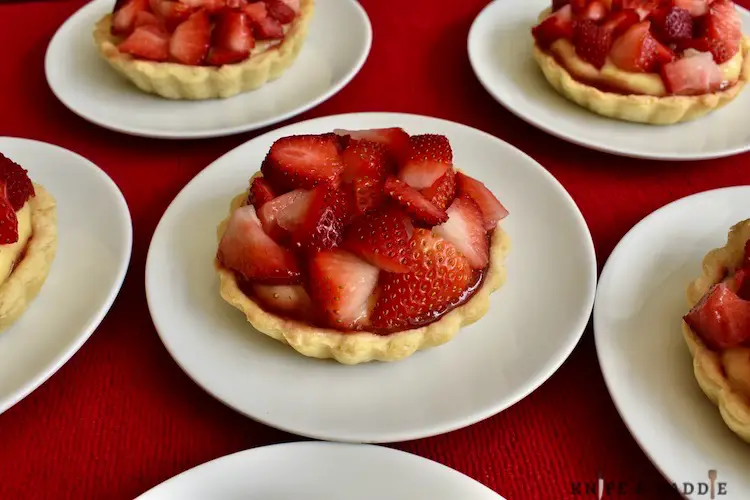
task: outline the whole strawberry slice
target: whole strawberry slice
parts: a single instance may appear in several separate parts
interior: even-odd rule
[[[382,270],[395,273],[401,273],[409,271],[407,252],[409,248],[410,236],[407,229],[408,219],[399,208],[392,206],[386,206],[381,209],[358,218],[347,228],[342,247],[354,253]]]
[[[573,41],[577,55],[581,58],[597,68],[601,69],[604,65],[612,45],[612,32],[604,27],[597,24],[594,20],[588,19],[583,19],[574,22]]]
[[[499,221],[507,217],[508,211],[488,188],[481,182],[473,178],[462,173],[457,173],[457,193],[459,196],[464,195],[468,196],[476,202],[482,213],[484,222],[484,226],[486,230],[490,230],[494,229]]]
[[[35,195],[34,185],[30,179],[26,170],[0,153],[0,181],[5,184],[7,196],[14,211],[20,210],[28,200]]]
[[[354,328],[366,321],[368,317],[368,302],[378,282],[379,270],[375,267],[346,251],[337,249],[315,253],[310,260],[309,269],[310,289],[315,305],[322,310],[324,316],[331,326],[345,329]]]
[[[343,182],[351,185],[354,201],[355,214],[363,214],[379,206],[383,200],[383,187],[388,167],[389,158],[387,152],[383,146],[366,140],[351,142],[342,153],[341,157],[345,167],[341,176]]]
[[[455,197],[456,186],[455,171],[451,168],[449,168],[444,175],[434,182],[432,186],[423,190],[422,195],[436,207],[442,210],[444,210],[451,204]]]
[[[276,40],[283,39],[285,34],[284,31],[283,26],[280,22],[269,15],[267,15],[257,20],[253,21],[253,31],[257,40]]]
[[[332,185],[338,185],[340,173],[345,169],[339,154],[338,143],[336,136],[331,134],[323,135],[304,135],[284,137],[276,141],[272,146],[261,167],[261,171],[270,184],[279,192],[283,192],[299,188],[310,189],[321,183],[328,183]]]
[[[614,42],[610,56],[615,65],[624,70],[634,72],[651,72],[674,59],[674,53],[655,39],[650,30],[652,24],[648,21],[644,21],[633,26]]]
[[[257,211],[266,203],[274,199],[276,196],[271,187],[266,180],[261,177],[254,177],[250,186],[248,202],[256,207]]]
[[[425,229],[416,229],[410,243],[409,264],[413,271],[401,274],[383,273],[380,279],[380,292],[371,316],[372,325],[376,328],[389,330],[420,326],[445,311],[463,298],[475,280],[472,270],[466,258],[450,243]]]
[[[345,222],[348,220],[350,208],[345,194],[326,184],[322,184],[311,191],[310,198],[306,202],[305,210],[300,212],[298,218],[287,220],[286,225],[291,224],[293,228],[292,233],[292,247],[312,252],[337,247],[342,241]]]
[[[427,134],[411,136],[410,141],[410,157],[399,171],[398,177],[407,184],[415,189],[420,190],[432,186],[435,181],[444,175],[447,170],[452,167],[453,155],[448,138],[443,135]]]
[[[663,78],[668,89],[674,95],[701,95],[718,90],[724,82],[724,75],[720,68],[713,60],[713,55],[707,52],[701,53],[687,51],[682,58],[665,65],[662,70]]]
[[[190,15],[188,19],[179,25],[175,30],[170,41],[170,55],[177,61],[183,64],[190,65],[197,65],[203,62],[208,52],[211,39],[211,26],[207,12],[204,10],[200,10]]]
[[[559,39],[570,39],[573,35],[573,13],[570,5],[566,5],[553,13],[532,29],[532,34],[537,44],[542,48],[546,49],[553,43]]]
[[[489,241],[487,231],[485,230],[483,216],[479,206],[469,197],[464,195],[456,199],[447,210],[448,221],[433,228],[435,234],[452,243],[467,259],[471,267],[475,269],[484,269],[489,264]]]
[[[148,0],[128,0],[124,2],[118,2],[112,17],[111,26],[112,35],[121,36],[130,34],[133,30],[137,14],[147,10],[148,6]]]
[[[170,38],[168,33],[156,25],[143,25],[135,29],[118,47],[120,52],[134,56],[143,59],[155,61],[166,61],[169,57]]]
[[[216,15],[214,28],[212,34],[212,45],[208,57],[208,63],[214,65],[233,64],[247,59],[255,43],[250,22],[246,15],[240,11],[226,10]]]
[[[739,14],[731,0],[717,0],[711,3],[705,19],[705,36],[703,41],[712,53],[717,64],[722,64],[735,56],[739,50],[742,39],[742,23]]]
[[[277,241],[284,242],[291,231],[295,230],[302,222],[303,216],[307,212],[312,196],[312,192],[307,190],[299,189],[284,194],[274,198],[261,206],[257,213],[264,231]]]
[[[5,245],[15,243],[17,242],[19,237],[18,230],[18,222],[16,212],[13,208],[8,197],[6,185],[0,181],[0,245]]]
[[[268,11],[269,16],[283,24],[289,23],[293,21],[296,15],[294,10],[282,0],[264,0]]]
[[[269,285],[253,284],[252,289],[255,296],[268,310],[283,314],[292,318],[305,320],[313,317],[314,311],[311,299],[303,286],[299,285]]]
[[[387,177],[384,187],[385,193],[398,203],[407,214],[416,222],[432,226],[447,221],[448,217],[444,210],[439,209],[424,197],[421,193],[395,177]]]
[[[684,318],[685,322],[693,329],[710,348],[722,350],[739,346],[750,339],[750,301],[743,300],[730,290],[726,283],[720,283],[712,287],[709,291],[693,308]]]
[[[295,257],[291,251],[278,245],[263,230],[253,205],[246,205],[235,210],[229,220],[224,234],[220,242],[217,255],[219,260],[224,266],[233,270],[252,282],[268,284],[298,284],[301,276]]]
[[[410,135],[401,128],[396,127],[390,128],[359,130],[346,130],[340,129],[334,130],[334,133],[348,140],[357,141],[364,140],[382,145],[388,152],[391,157],[398,165],[402,165],[408,158],[410,147]]]
[[[168,31],[172,32],[181,24],[186,21],[195,10],[193,7],[178,1],[160,0],[150,0],[152,10],[160,20],[162,20]]]

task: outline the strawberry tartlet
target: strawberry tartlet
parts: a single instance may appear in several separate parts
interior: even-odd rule
[[[306,39],[308,26],[314,10],[314,0],[118,0],[113,11],[98,22],[94,31],[94,39],[100,53],[112,67],[143,91],[170,99],[197,100],[229,97],[256,89],[277,78],[294,62]]]
[[[554,0],[551,8],[542,13],[539,24],[532,28],[534,43],[533,54],[546,79],[564,97],[597,114],[621,120],[658,125],[667,125],[699,118],[725,105],[737,97],[750,77],[750,37],[743,36],[741,18],[732,0]]]
[[[219,225],[215,264],[220,280],[220,292],[225,301],[243,312],[254,328],[312,358],[332,358],[343,364],[401,360],[419,350],[449,342],[463,326],[476,322],[488,311],[490,294],[500,288],[505,280],[504,262],[510,240],[499,224],[509,213],[484,184],[454,168],[452,147],[445,135],[410,135],[400,127],[284,137],[273,143],[258,173],[251,178],[249,188],[232,200],[230,216]]]
[[[687,295],[690,311],[684,316],[682,326],[684,338],[693,357],[695,377],[705,394],[719,407],[721,415],[728,427],[745,441],[750,442],[750,218],[731,227],[726,246],[708,252],[703,262],[703,274],[689,285]]]
[[[32,182],[23,168],[0,153],[0,331],[7,329],[20,317],[38,293],[46,279],[56,252],[57,244],[57,226],[56,205],[52,196],[41,186]]]

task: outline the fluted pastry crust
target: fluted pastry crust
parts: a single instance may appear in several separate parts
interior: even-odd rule
[[[343,364],[352,365],[373,361],[397,361],[408,357],[418,351],[443,344],[451,340],[463,326],[467,326],[479,320],[489,309],[490,295],[501,287],[506,279],[505,258],[510,248],[510,238],[498,224],[492,236],[490,248],[490,263],[482,285],[468,301],[427,326],[382,336],[367,332],[342,333],[336,330],[316,327],[267,312],[250,297],[244,294],[239,287],[234,272],[221,266],[217,259],[214,264],[220,280],[220,294],[224,300],[244,313],[248,321],[259,331],[293,348],[300,353],[308,357],[324,359],[331,358]],[[242,205],[249,194],[245,192],[232,199],[229,215]],[[217,235],[219,242],[229,220],[229,216],[218,226]]]
[[[31,220],[32,234],[28,241],[22,258],[16,265],[6,280],[0,287],[0,331],[7,329],[21,316],[39,292],[47,277],[57,249],[57,215],[55,199],[41,186],[34,183],[35,195],[28,200],[31,211]]]
[[[111,35],[111,15],[105,16],[98,22],[94,31],[94,39],[101,55],[115,70],[124,76],[144,92],[175,100],[202,100],[218,98],[228,98],[238,94],[254,90],[279,77],[296,59],[307,37],[308,26],[314,12],[314,0],[301,0],[299,13],[289,26],[284,38],[279,45],[258,54],[253,55],[243,62],[216,67],[212,66],[192,66],[168,62],[156,62],[137,59],[120,52],[116,45],[116,38]]]
[[[718,406],[721,415],[727,426],[746,442],[750,443],[750,394],[746,394],[730,380],[729,374],[740,371],[750,374],[750,350],[742,348],[730,349],[723,352],[717,352],[708,348],[694,331],[683,320],[682,332],[693,359],[694,373],[700,387],[710,400]],[[687,294],[688,305],[692,308],[708,291],[712,286],[723,280],[727,271],[734,271],[743,260],[745,243],[750,237],[750,218],[733,226],[729,232],[727,244],[708,253],[703,260],[703,274],[688,285]],[[746,366],[738,366],[734,363],[744,363]]]

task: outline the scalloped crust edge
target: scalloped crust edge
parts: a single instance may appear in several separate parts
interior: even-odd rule
[[[709,399],[718,407],[723,420],[729,428],[743,440],[750,443],[750,400],[732,385],[724,369],[721,355],[707,347],[700,338],[686,323],[682,320],[682,333],[693,359],[694,374],[699,386]],[[710,251],[704,258],[702,264],[703,274],[688,285],[686,294],[688,305],[691,309],[712,286],[722,280],[727,269],[733,270],[743,258],[745,242],[750,238],[750,219],[735,225],[730,229],[726,246]]]
[[[8,278],[0,287],[0,332],[11,326],[24,312],[36,296],[45,282],[56,253],[58,239],[56,202],[50,193],[45,190],[41,185],[34,183],[35,196],[29,199],[31,214],[32,234],[27,244],[24,256],[13,270]]]
[[[290,26],[281,44],[270,50],[252,56],[245,61],[219,67],[197,66],[189,66],[176,63],[154,62],[136,59],[119,51],[116,46],[114,37],[110,34],[111,14],[104,16],[96,25],[93,35],[100,54],[113,68],[144,92],[175,100],[202,100],[219,98],[223,99],[254,90],[280,77],[295,61],[307,37],[308,26],[314,12],[314,0],[302,0],[300,4],[300,13]]]
[[[533,55],[547,81],[556,91],[569,100],[599,115],[625,121],[655,125],[671,125],[697,119],[724,106],[736,98],[750,79],[750,37],[744,35],[741,48],[744,53],[743,65],[738,82],[733,86],[721,91],[699,96],[674,96],[660,97],[644,95],[629,95],[604,92],[594,87],[579,82],[551,55],[541,49],[534,42]]]
[[[221,297],[227,302],[244,313],[249,323],[257,330],[291,347],[304,356],[321,359],[333,359],[344,365],[353,365],[374,361],[392,362],[404,359],[418,351],[444,344],[450,341],[461,328],[477,321],[487,313],[490,303],[489,296],[503,285],[506,279],[505,258],[510,249],[510,238],[498,224],[492,236],[490,251],[490,263],[484,282],[469,301],[453,310],[435,322],[423,327],[383,336],[368,332],[344,333],[334,330],[314,327],[264,311],[257,303],[240,290],[233,272],[225,268],[215,259],[214,266],[219,277]],[[221,239],[232,212],[241,206],[247,197],[247,191],[232,199],[230,214],[217,228],[217,240]]]

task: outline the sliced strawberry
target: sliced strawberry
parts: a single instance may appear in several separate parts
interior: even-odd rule
[[[264,231],[277,241],[284,241],[290,232],[297,228],[302,222],[303,216],[307,211],[311,198],[311,191],[299,189],[281,195],[264,204],[258,211],[257,214],[261,222]]]
[[[334,130],[334,133],[342,137],[357,141],[364,140],[380,144],[385,147],[395,162],[399,165],[401,165],[408,160],[410,148],[410,136],[401,128],[391,128],[360,130],[346,130],[340,129]]]
[[[542,48],[547,48],[553,43],[559,39],[570,39],[573,35],[573,13],[570,5],[566,5],[555,12],[546,18],[539,24],[532,29],[532,34],[537,44]]]
[[[300,0],[282,0],[295,14],[299,12],[300,10]]]
[[[627,31],[632,26],[640,22],[640,16],[634,9],[626,9],[611,13],[602,24],[602,28],[611,32],[612,39],[616,38]]]
[[[204,9],[210,13],[214,13],[219,11],[225,8],[227,4],[226,0],[179,0],[180,2],[189,6],[197,9],[201,8]]]
[[[347,228],[342,247],[354,253],[382,270],[395,273],[409,272],[407,254],[409,247],[410,236],[407,231],[407,225],[408,219],[400,209],[394,206],[388,206],[358,218]]]
[[[211,27],[208,15],[205,10],[200,10],[190,15],[188,19],[177,27],[172,36],[170,43],[170,55],[177,61],[183,64],[190,65],[198,65],[203,62],[209,49],[211,33]]]
[[[256,284],[252,286],[252,291],[265,308],[273,312],[280,313],[294,318],[307,319],[312,318],[314,310],[311,299],[303,286],[299,285],[266,285]]]
[[[339,154],[338,143],[335,135],[331,134],[323,135],[308,135],[290,136],[279,139],[271,147],[261,167],[261,171],[270,184],[279,192],[300,188],[309,189],[321,183],[328,183],[337,187],[339,181],[339,177],[344,168]]]
[[[278,21],[282,24],[286,24],[292,22],[296,16],[296,14],[294,10],[282,0],[264,0],[270,17]]]
[[[593,0],[584,8],[579,17],[581,19],[586,19],[594,21],[599,21],[605,18],[608,13],[608,9],[603,1],[597,0]]]
[[[117,46],[119,51],[142,59],[157,61],[166,61],[169,57],[170,38],[166,32],[157,26],[153,25],[145,25],[137,28],[121,43]]]
[[[27,171],[19,165],[0,153],[0,180],[5,184],[7,196],[14,211],[19,211],[30,198],[35,196],[35,192],[33,184],[28,175]]]
[[[391,273],[382,273],[378,298],[371,316],[372,325],[377,328],[392,330],[419,326],[441,314],[461,300],[476,280],[467,259],[452,244],[424,229],[416,229],[410,243],[409,264],[413,271],[401,274]]]
[[[703,40],[712,54],[717,64],[722,64],[735,56],[740,48],[742,37],[742,23],[739,14],[731,0],[717,0],[711,3],[705,19],[705,36]]]
[[[720,283],[712,287],[709,291],[693,308],[684,318],[685,322],[696,332],[709,347],[720,350],[736,347],[750,339],[750,302],[740,298],[724,283]]]
[[[601,69],[604,65],[612,45],[612,32],[601,26],[591,19],[582,19],[574,22],[573,43],[575,47],[576,53],[579,57],[597,68]]]
[[[690,40],[693,35],[693,18],[689,12],[683,8],[673,7],[672,8],[660,9],[654,12],[651,17],[653,31],[658,35],[662,42],[669,43],[679,42],[685,40]]]
[[[353,196],[354,214],[362,214],[379,206],[384,198],[383,187],[388,167],[389,158],[386,149],[379,144],[364,140],[350,143],[342,153],[341,157],[345,167],[342,173],[342,181],[351,185]]]
[[[147,10],[148,6],[148,0],[127,0],[121,4],[115,11],[112,18],[111,31],[113,35],[119,36],[128,35],[133,31],[137,14]]]
[[[137,13],[134,24],[134,28],[145,26],[153,26],[161,29],[165,31],[166,29],[164,24],[156,15],[151,12],[145,10]]]
[[[151,0],[151,7],[153,11],[164,23],[168,31],[172,32],[181,24],[186,21],[195,10],[194,8],[182,3],[178,1]]]
[[[266,203],[274,199],[276,196],[272,188],[264,178],[260,177],[255,177],[250,186],[249,203],[253,204],[256,208],[258,210]]]
[[[448,218],[446,212],[436,207],[419,192],[402,181],[394,177],[387,177],[384,187],[384,192],[397,202],[414,221],[432,226],[447,221]]]
[[[313,189],[304,211],[297,217],[283,224],[292,226],[292,247],[308,251],[318,251],[337,247],[342,242],[344,226],[348,216],[348,208],[344,193],[326,184],[323,184]]]
[[[464,195],[456,199],[447,210],[448,221],[433,228],[434,233],[453,244],[467,259],[471,267],[475,269],[484,269],[489,264],[489,243],[487,231],[484,226],[483,215],[478,205],[469,197]]]
[[[260,23],[268,16],[268,11],[265,3],[259,1],[250,3],[242,8],[243,11],[253,25]]]
[[[269,15],[261,21],[253,23],[253,32],[257,40],[274,40],[283,39],[285,35],[283,25],[278,21]]]
[[[615,65],[624,70],[634,72],[651,72],[672,60],[674,56],[671,50],[659,43],[650,33],[650,21],[644,21],[633,26],[614,42],[610,56]]]
[[[278,245],[263,230],[253,205],[246,205],[235,210],[231,216],[224,234],[219,244],[218,259],[226,267],[231,269],[240,274],[246,279],[254,282],[268,284],[296,284],[300,282],[300,272],[295,258],[291,251]]]
[[[633,9],[640,15],[641,20],[645,20],[655,10],[661,6],[661,0],[622,0],[622,9]]]
[[[399,171],[398,177],[407,184],[417,190],[428,188],[438,179],[443,176],[448,169],[452,167],[453,156],[451,147],[448,138],[442,135],[426,134],[411,136],[410,141],[411,148],[409,158]]]
[[[336,249],[316,253],[310,260],[309,269],[310,289],[316,306],[320,308],[331,326],[345,329],[354,328],[368,320],[368,302],[377,284],[379,272],[377,268],[350,253],[343,250]]]
[[[231,9],[242,9],[248,4],[248,0],[226,0],[226,7],[230,8]]]
[[[715,63],[711,54],[707,52],[697,53],[686,51],[685,57],[665,65],[662,70],[662,74],[666,87],[674,95],[701,95],[720,89],[724,81],[724,76],[719,66]]]
[[[507,217],[508,211],[488,188],[481,182],[473,178],[462,173],[457,173],[457,196],[466,195],[473,199],[479,207],[483,216],[485,229],[489,230],[494,229],[499,221]]]
[[[212,46],[208,56],[208,63],[214,65],[234,64],[246,60],[255,44],[250,22],[245,14],[240,11],[225,10],[217,14],[212,35]]]
[[[705,15],[708,11],[708,6],[714,0],[672,0],[675,7],[686,10],[692,17],[699,17]]]
[[[16,212],[13,208],[8,196],[6,185],[0,180],[0,245],[4,245],[16,243],[19,237],[18,230],[18,222]]]
[[[444,210],[450,205],[455,197],[456,186],[455,175],[455,171],[451,168],[449,168],[444,175],[434,182],[433,185],[422,191],[423,196],[435,206],[439,209]]]

